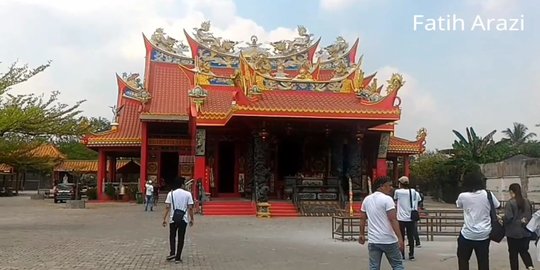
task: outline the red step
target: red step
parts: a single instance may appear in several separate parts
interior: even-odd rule
[[[211,201],[207,202],[203,205],[203,211],[204,215],[209,216],[256,216],[256,209],[255,204],[249,201]]]
[[[293,203],[289,202],[270,202],[270,209],[271,217],[298,217],[299,215],[295,205]]]

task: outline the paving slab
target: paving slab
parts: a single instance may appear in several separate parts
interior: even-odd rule
[[[130,203],[88,203],[86,209],[67,209],[61,204],[55,204],[50,200],[31,200],[28,196],[0,198],[0,269],[200,269],[227,270],[260,269],[368,269],[367,245],[363,246],[354,241],[339,241],[331,238],[331,217],[306,217],[261,219],[245,217],[212,217],[196,216],[195,226],[188,230],[182,265],[163,260],[168,253],[168,229],[161,226],[163,206],[159,205],[151,212],[144,212],[144,206]],[[457,247],[456,237],[438,237],[435,242],[422,241],[422,248],[416,250],[416,262],[406,261],[406,269],[457,269],[455,252]],[[491,269],[509,269],[506,242],[491,245]],[[383,257],[383,269],[391,269]],[[476,269],[473,255],[470,269]],[[536,263],[536,253],[530,251]]]

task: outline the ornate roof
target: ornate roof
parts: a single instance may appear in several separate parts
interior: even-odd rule
[[[55,167],[53,171],[62,172],[69,172],[73,171],[80,172],[97,172],[98,168],[98,160],[65,160]],[[116,168],[117,170],[121,168],[130,162],[130,160],[118,160],[116,163]],[[109,161],[107,164],[107,170],[109,167]]]
[[[115,111],[117,127],[110,131],[89,136],[85,139],[90,147],[109,146],[139,146],[141,142],[141,121],[196,121],[197,125],[225,125],[233,117],[257,116],[270,117],[369,120],[377,120],[377,124],[386,122],[391,123],[400,119],[400,100],[397,95],[404,82],[400,74],[394,74],[387,82],[386,91],[378,84],[375,74],[365,74],[361,66],[362,58],[356,63],[356,54],[359,43],[358,39],[351,45],[340,36],[333,43],[316,52],[320,39],[315,39],[305,27],[299,26],[297,36],[290,40],[283,40],[262,44],[255,35],[246,44],[217,37],[210,30],[210,22],[205,22],[189,33],[185,31],[187,46],[167,35],[163,29],[157,29],[149,40],[143,35],[146,51],[146,57],[144,81],[140,80],[137,74],[118,76],[119,96]],[[393,126],[383,125],[374,127],[373,131],[393,131]],[[319,59],[314,62],[315,55]]]
[[[28,152],[28,156],[43,158],[60,159],[64,159],[67,157],[59,151],[56,147],[50,144],[43,144]]]
[[[423,128],[418,131],[416,141],[412,141],[393,136],[390,137],[388,149],[388,153],[393,154],[420,154],[425,151],[425,147],[427,134],[426,129]]]
[[[400,116],[400,109],[393,106],[393,97],[388,97],[377,106],[363,104],[355,95],[347,94],[322,93],[295,91],[265,91],[260,99],[251,100],[235,87],[225,87],[207,86],[208,95],[196,113],[198,125],[225,125],[232,116],[252,116],[275,117],[334,119],[356,119],[396,121]]]

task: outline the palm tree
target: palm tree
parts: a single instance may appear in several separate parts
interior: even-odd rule
[[[506,140],[508,140],[511,144],[515,146],[519,146],[525,143],[534,137],[536,137],[536,133],[528,133],[528,129],[524,124],[515,122],[513,124],[513,129],[508,128],[506,129],[501,132],[507,136]]]
[[[488,149],[490,147],[494,145],[493,136],[496,132],[496,130],[491,131],[490,133],[483,137],[479,137],[471,126],[466,129],[467,135],[466,139],[459,131],[453,130],[454,134],[458,137],[459,140],[455,140],[452,146],[453,150],[452,151],[455,157],[463,160],[472,162],[477,163],[482,163]]]

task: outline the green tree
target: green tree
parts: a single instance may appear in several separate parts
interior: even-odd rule
[[[60,151],[66,155],[67,159],[84,160],[90,160],[97,159],[98,156],[96,152],[88,148],[81,142],[82,136],[78,135],[79,136],[66,136],[56,141],[56,144]],[[111,126],[110,121],[105,118],[101,117],[96,118],[92,117],[91,118],[84,120],[88,123],[90,132],[93,133],[97,133],[105,131],[110,130]]]
[[[493,136],[496,132],[496,130],[492,131],[483,137],[478,136],[472,127],[468,127],[466,129],[467,139],[459,132],[453,129],[453,133],[459,138],[452,144],[453,149],[451,151],[454,156],[454,158],[462,160],[462,162],[467,163],[471,162],[478,164],[482,163],[488,158],[487,153],[492,146],[496,143],[493,140]]]
[[[437,181],[439,178],[438,174],[437,167],[449,160],[449,156],[439,152],[430,151],[420,155],[411,162],[410,167],[410,174],[412,179],[414,179],[415,183],[422,186],[423,190],[427,191],[431,191],[435,190],[438,186]]]
[[[51,165],[50,161],[32,154],[32,150],[44,143],[53,141],[64,136],[79,136],[88,132],[90,126],[84,118],[79,116],[81,112],[78,107],[85,101],[78,101],[73,106],[58,102],[59,92],[54,92],[48,97],[33,94],[23,95],[13,95],[9,93],[10,87],[26,81],[32,77],[48,68],[50,63],[31,69],[26,65],[21,66],[14,62],[5,73],[0,73],[0,154],[0,163],[4,163],[12,166],[19,172],[31,169],[47,168]]]
[[[508,128],[502,131],[502,133],[506,135],[507,138],[504,139],[508,140],[513,146],[518,146],[518,147],[525,143],[529,141],[533,138],[536,137],[536,133],[528,132],[528,127],[521,123],[515,122],[513,123],[513,127],[512,129]]]

